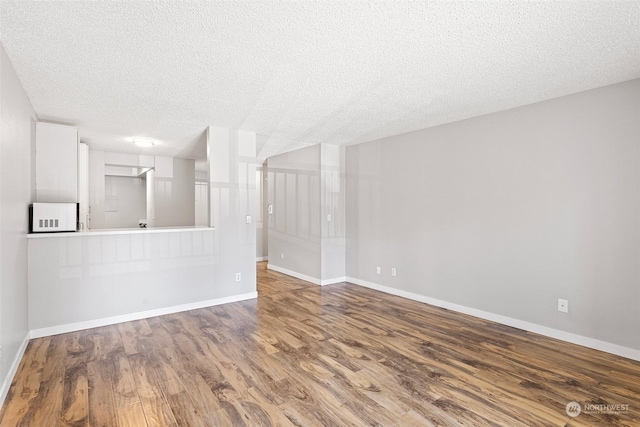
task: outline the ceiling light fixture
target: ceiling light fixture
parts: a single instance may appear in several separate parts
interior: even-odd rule
[[[134,137],[133,139],[133,143],[138,146],[143,147],[150,147],[154,146],[155,142],[152,138],[142,137]]]

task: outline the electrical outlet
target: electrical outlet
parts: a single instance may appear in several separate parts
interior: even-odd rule
[[[246,224],[251,224],[252,220],[252,219],[250,215],[247,215],[246,218]]]
[[[396,268],[391,268],[391,276],[394,276],[394,278],[397,274],[397,272]]]
[[[236,273],[235,278],[236,281],[241,281],[241,273]]]
[[[568,313],[568,300],[562,299],[558,299],[558,311],[566,313]]]
[[[327,221],[330,222],[332,221],[332,216],[331,214],[327,214]]]
[[[377,266],[379,267],[376,267],[376,272],[379,276],[381,273],[381,267]]]
[[[285,258],[285,257],[284,253],[282,253],[281,252],[280,257],[283,261]]]

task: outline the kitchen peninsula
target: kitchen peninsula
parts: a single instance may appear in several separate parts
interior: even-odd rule
[[[98,230],[79,232],[36,234],[28,234],[29,274],[29,323],[32,337],[39,337],[209,306],[256,297],[255,286],[220,276],[221,250],[215,227],[178,227],[168,228]]]

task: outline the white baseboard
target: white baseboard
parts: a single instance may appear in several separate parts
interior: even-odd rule
[[[321,281],[321,286],[329,285],[339,283],[344,282],[348,279],[344,276],[340,277],[339,277],[331,279],[326,279]]]
[[[314,284],[323,286],[332,284],[339,283],[346,281],[346,277],[345,276],[322,280],[314,277],[309,276],[290,270],[271,264],[267,264],[267,269],[282,273],[302,280],[310,282]]]
[[[14,377],[19,367],[20,363],[25,351],[29,341],[30,334],[27,333],[15,357],[9,370],[0,387],[0,406],[1,408],[7,395]]]
[[[528,322],[480,310],[421,295],[350,277],[347,277],[345,281],[361,286],[424,303],[473,316],[505,325],[590,348],[635,360],[640,362],[640,350],[634,349],[611,343],[551,328]]]
[[[257,298],[257,292],[250,292],[250,293],[235,295],[226,297],[203,301],[167,307],[139,312],[73,323],[31,330],[30,335],[31,338],[37,338],[88,329],[158,316],[202,308],[234,302]]]
[[[321,281],[320,279],[309,276],[293,271],[271,264],[267,264],[267,269],[282,273],[291,276],[317,285],[321,285]]]
[[[258,257],[256,258],[256,262],[259,262],[268,261],[268,256],[263,256],[265,257]]]

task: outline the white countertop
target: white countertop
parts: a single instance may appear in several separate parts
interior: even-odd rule
[[[184,226],[182,227],[164,227],[142,228],[114,229],[103,229],[89,230],[74,232],[37,233],[32,233],[27,235],[27,238],[41,238],[64,237],[98,236],[101,235],[121,235],[143,233],[165,233],[178,232],[201,231],[215,231],[215,227],[189,226]]]

